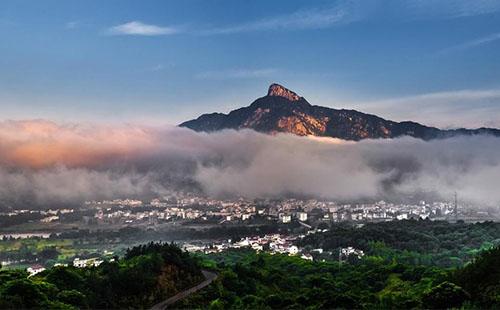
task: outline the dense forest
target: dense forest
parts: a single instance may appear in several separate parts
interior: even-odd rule
[[[340,263],[335,261],[311,262],[295,256],[260,254],[247,250],[232,251],[206,258],[205,264],[219,271],[219,277],[215,284],[205,290],[178,303],[177,308],[244,309],[332,309],[336,308],[355,309],[402,309],[419,308],[434,309],[457,308],[462,307],[466,309],[487,308],[495,309],[500,307],[500,247],[486,251],[465,267],[457,269],[445,269],[437,267],[402,264],[375,256],[367,256],[351,263]]]
[[[328,251],[334,251],[340,247],[352,246],[365,251],[366,254],[395,259],[399,262],[416,265],[426,265],[446,267],[459,267],[468,262],[480,252],[500,245],[500,222],[465,223],[459,220],[456,224],[445,221],[415,220],[404,220],[376,223],[368,223],[362,226],[345,223],[336,223],[328,227],[328,231],[308,235],[299,242],[300,246],[308,248],[321,248]]]
[[[146,308],[161,300],[173,295],[180,291],[200,282],[203,278],[196,259],[173,244],[152,243],[130,249],[123,258],[102,263],[99,267],[82,268],[57,266],[31,277],[24,270],[0,270],[0,309],[24,309],[28,308],[47,309],[91,309]]]
[[[204,264],[219,271],[220,275],[216,285],[178,304],[179,308],[234,308],[238,309],[271,308],[301,309],[330,308],[434,308],[438,309],[455,307],[474,308],[500,308],[500,223],[489,222],[475,223],[415,220],[360,224],[336,223],[325,227],[319,232],[309,234],[297,242],[306,250],[323,248],[324,254],[315,254],[315,261],[311,262],[294,256],[258,254],[248,250],[237,250],[203,256]],[[341,263],[337,261],[339,248],[349,246],[364,250],[366,255],[360,259],[353,257],[346,262]]]

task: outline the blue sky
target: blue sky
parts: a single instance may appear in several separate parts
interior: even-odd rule
[[[500,126],[500,1],[488,0],[431,0],[293,1],[194,0],[178,1],[4,1],[0,2],[0,103],[3,119],[22,119],[45,118],[60,121],[133,122],[156,124],[177,123],[206,112],[227,111],[248,104],[257,97],[264,95],[270,82],[278,82],[305,96],[311,103],[338,108],[353,108],[397,120],[410,119],[442,127],[467,126]]]

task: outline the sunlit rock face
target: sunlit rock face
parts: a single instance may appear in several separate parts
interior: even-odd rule
[[[327,117],[320,119],[311,116],[300,112],[294,111],[294,116],[281,117],[278,121],[277,126],[279,132],[286,132],[295,134],[301,136],[313,135],[314,136],[324,136],[325,134],[327,124],[329,119]]]
[[[299,96],[294,92],[278,84],[272,84],[269,88],[267,96],[277,96],[285,98],[291,101],[297,101],[301,99],[301,97]]]
[[[261,132],[273,134],[282,132],[303,136],[331,137],[356,141],[364,139],[391,138],[402,136],[410,136],[426,140],[461,135],[487,134],[500,136],[500,130],[484,128],[472,130],[468,129],[442,130],[412,122],[396,122],[384,119],[374,115],[367,114],[353,110],[337,109],[311,105],[308,101],[294,92],[278,84],[273,84],[269,87],[267,95],[256,100],[249,106],[234,110],[227,114],[217,113],[205,114],[196,119],[185,122],[180,125],[198,131],[210,132],[225,129],[251,129]]]

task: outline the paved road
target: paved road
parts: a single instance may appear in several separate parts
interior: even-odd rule
[[[202,270],[205,280],[199,284],[175,295],[153,306],[150,310],[161,310],[165,309],[169,306],[182,299],[202,289],[210,284],[217,278],[217,274],[206,270]]]

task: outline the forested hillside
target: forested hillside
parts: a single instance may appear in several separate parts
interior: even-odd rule
[[[20,270],[0,270],[0,308],[17,309],[35,308],[40,309],[70,309],[74,308],[89,309],[147,308],[155,303],[172,295],[201,281],[203,277],[195,259],[187,253],[180,250],[176,245],[152,243],[130,249],[123,259],[102,263],[99,267],[82,268],[58,266],[28,278],[27,272]]]
[[[500,223],[494,222],[472,223],[465,223],[461,221],[454,223],[443,221],[417,220],[404,220],[376,223],[368,223],[360,227],[346,223],[339,223],[331,225],[327,231],[308,235],[299,242],[301,246],[311,248],[321,248],[327,251],[332,251],[337,255],[335,251],[341,247],[351,246],[365,251],[366,254],[395,259],[402,263],[451,267],[459,267],[468,262],[481,251],[500,245]]]
[[[406,264],[376,256],[366,256],[360,260],[349,263],[341,263],[334,261],[312,262],[296,257],[281,255],[257,254],[251,251],[239,250],[209,257],[205,263],[219,270],[219,277],[215,284],[203,291],[177,304],[177,308],[194,309],[307,309],[408,309],[412,308],[429,309],[462,308],[469,309],[485,308],[498,309],[500,305],[500,247],[480,255],[473,263],[459,269],[446,269],[437,267]]]
[[[87,309],[146,308],[202,281],[201,268],[217,272],[217,279],[206,288],[174,304],[178,309],[326,309],[338,308],[351,309],[442,309],[446,308],[481,309],[496,309],[500,307],[500,248],[498,244],[499,224],[491,222],[471,224],[412,220],[363,225],[334,224],[327,230],[308,235],[299,242],[304,249],[323,247],[325,252],[315,255],[314,261],[295,256],[257,252],[247,248],[235,249],[209,254],[190,254],[171,244],[151,243],[129,249],[122,258],[105,262],[97,267],[80,268],[58,266],[28,278],[27,271],[0,269],[0,308]],[[351,256],[340,261],[338,257],[338,247],[353,246],[366,252],[364,256]]]

